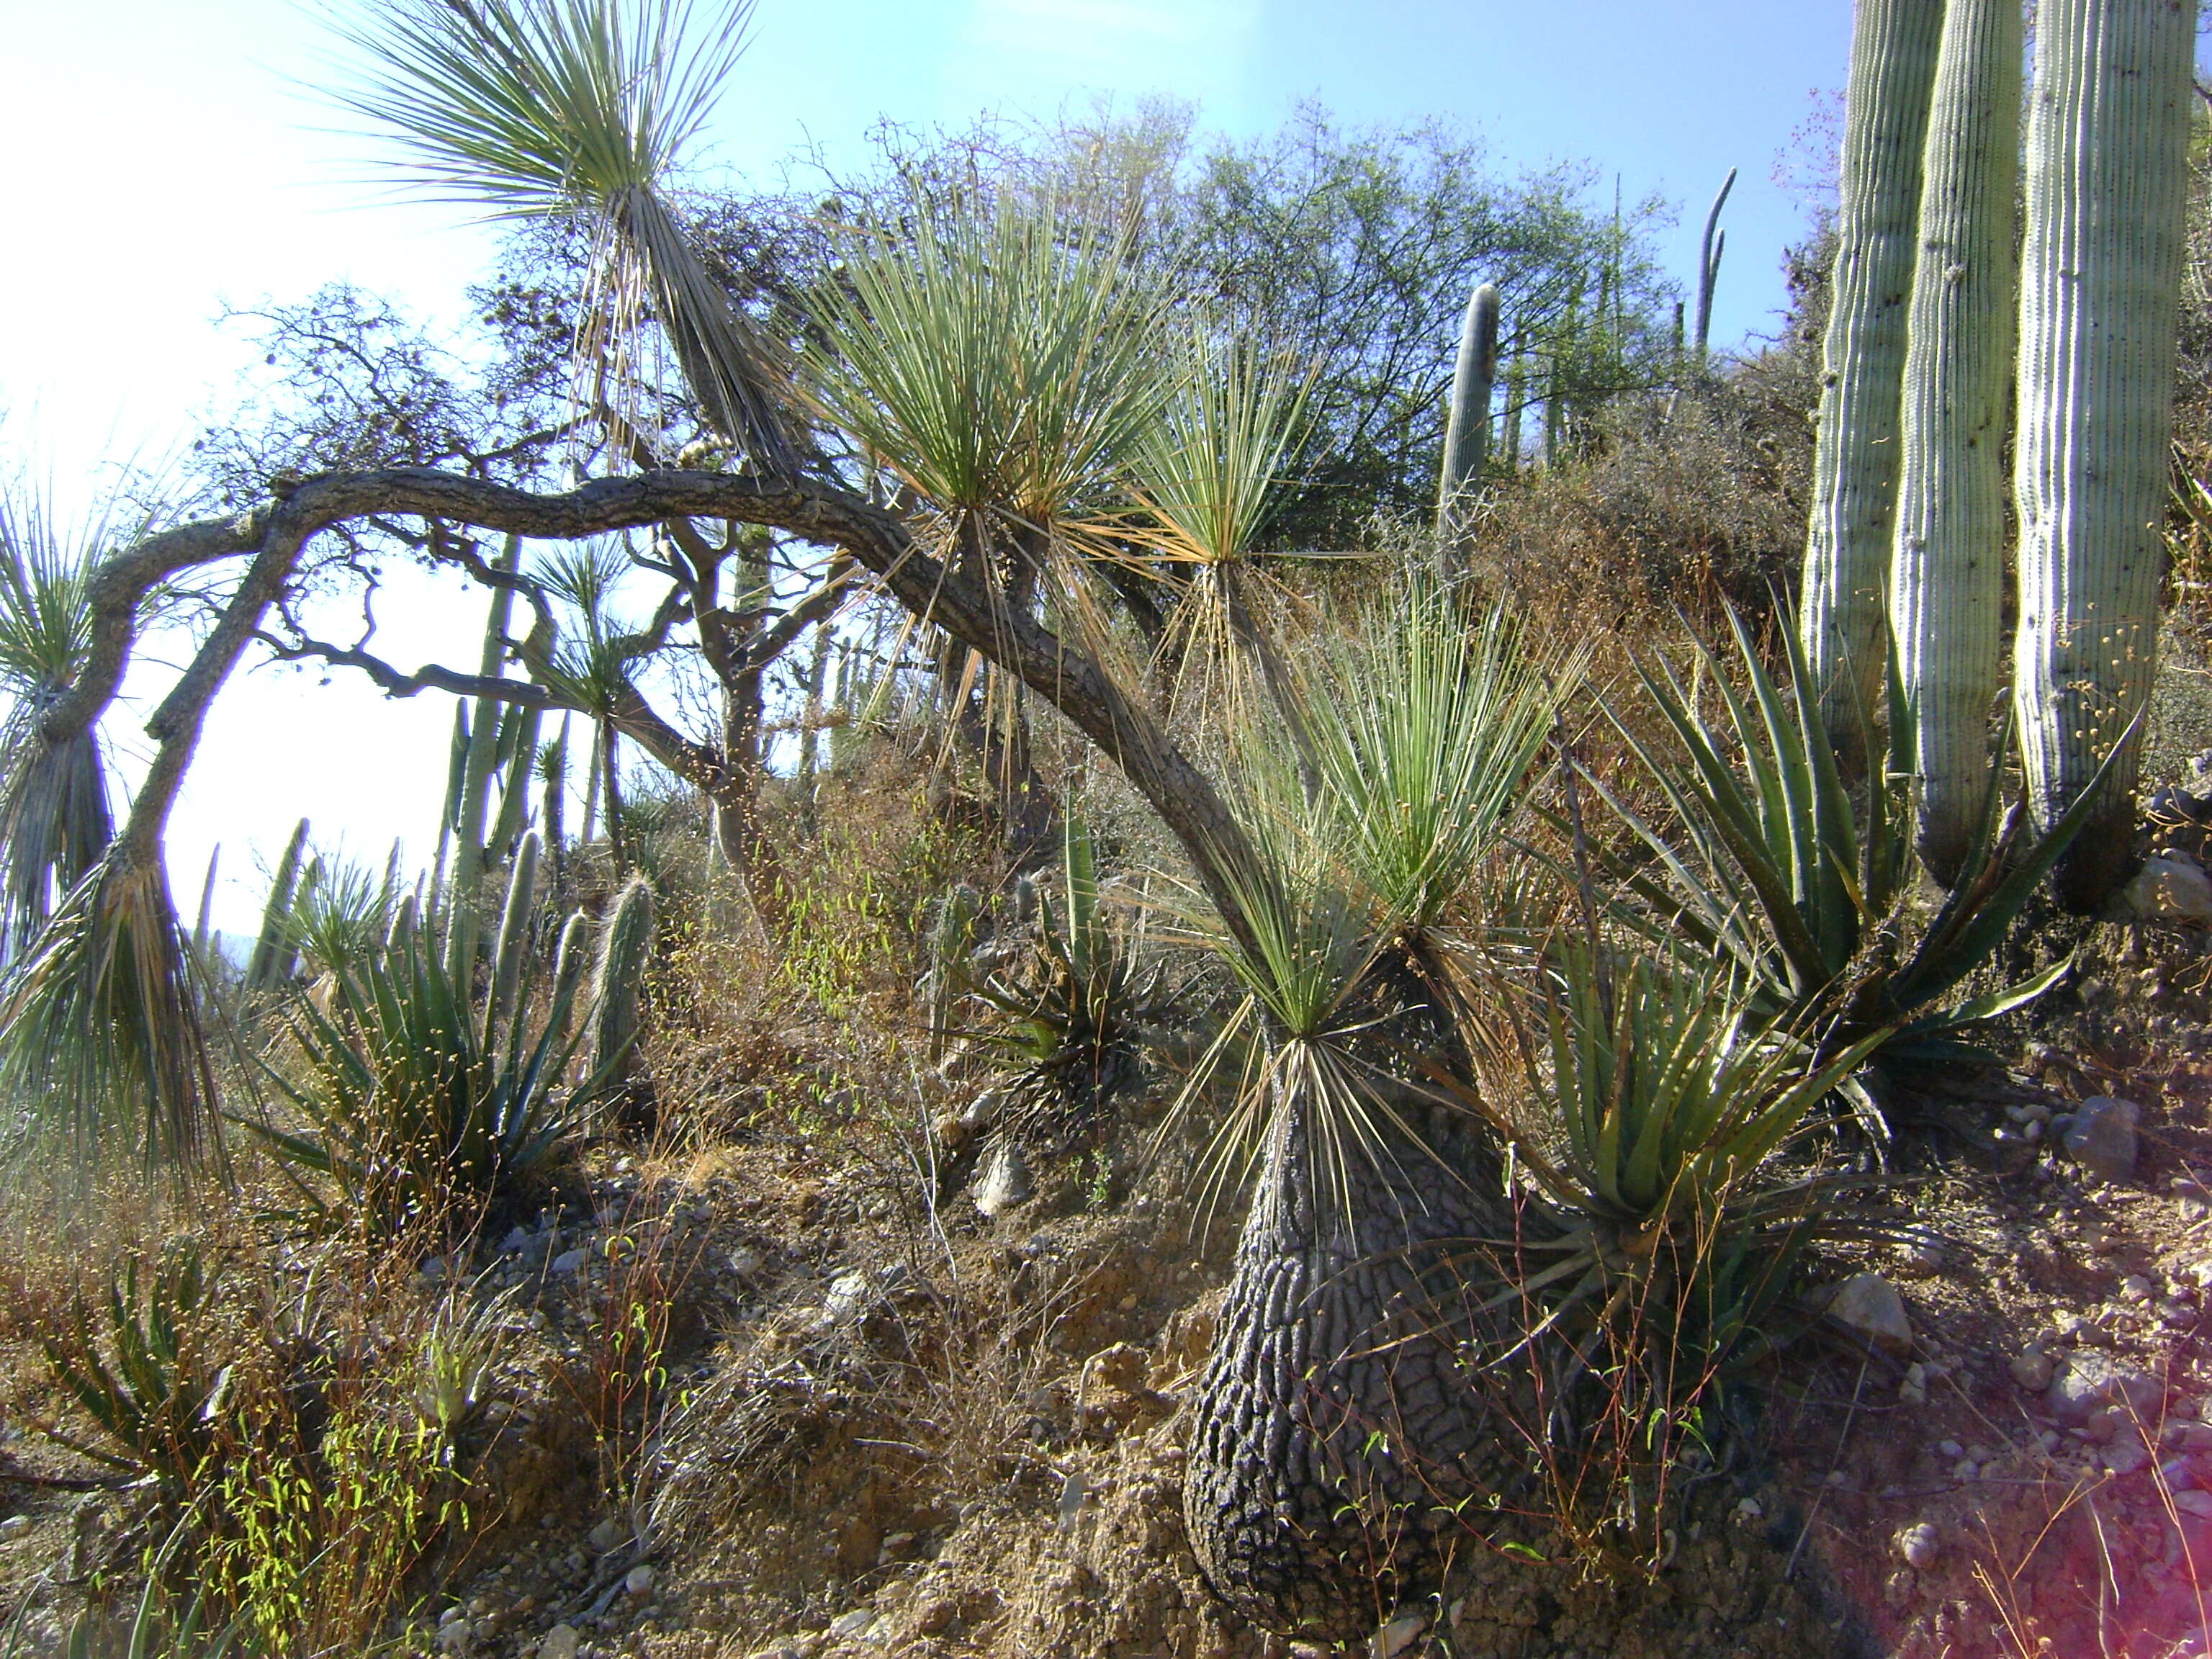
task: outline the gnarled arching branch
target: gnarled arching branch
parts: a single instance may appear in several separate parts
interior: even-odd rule
[[[268,594],[257,605],[244,587],[233,605],[252,613],[236,643],[241,647],[270,599],[301,550],[318,531],[368,514],[415,516],[539,539],[573,539],[686,517],[760,524],[850,555],[909,610],[1005,668],[1054,705],[1114,761],[1179,839],[1200,880],[1234,927],[1240,908],[1229,900],[1238,875],[1255,867],[1249,844],[1211,782],[1173,743],[1159,722],[1130,699],[1096,659],[919,549],[898,517],[855,495],[809,482],[676,471],[592,481],[569,492],[541,495],[428,468],[319,475],[298,483],[283,502],[242,517],[179,527],[116,555],[94,582],[97,595],[127,594],[119,611],[102,611],[114,668],[96,668],[41,726],[50,740],[89,724],[113,697],[137,605],[155,580],[219,556],[262,549],[247,586]],[[186,676],[199,696],[218,657],[225,675],[235,660],[234,649],[226,657],[204,651]]]

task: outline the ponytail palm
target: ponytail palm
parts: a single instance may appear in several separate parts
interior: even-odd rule
[[[1142,439],[1169,386],[1159,363],[1162,293],[1121,242],[1059,222],[1054,214],[1004,204],[988,211],[916,221],[896,234],[880,227],[854,246],[844,271],[848,281],[824,301],[828,347],[812,364],[812,395],[830,418],[928,501],[951,514],[1022,523],[1049,532]]]
[[[580,217],[598,233],[590,289],[575,346],[603,408],[611,386],[621,385],[647,311],[655,315],[706,422],[769,472],[787,472],[796,462],[779,412],[782,368],[701,260],[666,197],[683,148],[696,136],[744,46],[750,0],[712,0],[696,29],[690,0],[380,0],[368,23],[341,32],[368,64],[367,77],[335,97],[393,142],[392,165],[434,199],[480,205],[495,219]],[[618,408],[608,410],[620,424],[641,435]]]
[[[1311,380],[1281,356],[1265,356],[1240,343],[1219,343],[1193,334],[1176,383],[1138,446],[1130,471],[1131,494],[1151,525],[1123,532],[1152,556],[1188,567],[1192,577],[1176,611],[1174,653],[1180,664],[1177,691],[1194,691],[1199,707],[1213,705],[1217,678],[1235,651],[1246,658],[1280,702],[1287,696],[1280,659],[1249,611],[1249,560],[1277,499],[1279,482],[1297,447]],[[1230,677],[1224,685],[1233,694],[1239,682]]]
[[[114,831],[98,727],[89,726],[64,744],[48,744],[37,729],[45,713],[77,679],[92,648],[89,574],[106,540],[103,526],[75,539],[64,533],[41,491],[21,485],[0,494],[0,687],[10,702],[0,733],[0,861],[4,861],[4,886],[0,886],[0,959],[19,957],[43,927],[57,899],[74,887],[100,858]]]

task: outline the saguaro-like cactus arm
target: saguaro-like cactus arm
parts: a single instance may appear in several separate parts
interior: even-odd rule
[[[1918,851],[1930,872],[1947,886],[1957,878],[1974,835],[1989,777],[1988,714],[2001,683],[2005,482],[2002,453],[2009,410],[2018,296],[2014,244],[2022,45],[2019,0],[1949,0],[1928,121],[1918,239],[1903,380],[1897,520],[1889,587],[1892,634],[1913,714],[1923,781],[1918,821]]]
[[[1713,298],[1725,242],[1725,233],[1718,226],[1721,212],[1737,178],[1738,170],[1731,167],[1708,212],[1700,244],[1698,289],[1695,337],[1696,360],[1702,373],[1708,356]]]
[[[2039,14],[2034,89],[2029,117],[2019,345],[2020,427],[2014,480],[2021,532],[2015,684],[2032,799],[2042,821],[2054,821],[2082,791],[2148,696],[2154,661],[2184,235],[2196,0],[2045,0]],[[2077,909],[2094,908],[2128,870],[2137,756],[2126,754],[2106,777],[2107,799],[2074,842],[2056,872],[2061,900]]]
[[[1856,701],[1870,706],[1885,676],[1884,591],[1891,556],[1898,472],[1900,384],[1906,345],[1907,302],[1914,272],[1923,155],[1944,9],[1942,0],[1858,0],[1848,84],[1832,315],[1826,332],[1801,622],[1807,657],[1820,690],[1831,730],[1849,738],[1859,729]]]
[[[1466,527],[1468,510],[1487,460],[1492,395],[1498,371],[1500,310],[1500,291],[1486,282],[1475,288],[1470,298],[1455,364],[1439,484],[1437,526],[1440,541],[1455,541]]]

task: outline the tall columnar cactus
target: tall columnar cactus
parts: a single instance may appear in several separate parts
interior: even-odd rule
[[[541,837],[534,831],[525,834],[515,854],[501,925],[490,965],[490,989],[485,1012],[485,1037],[487,1051],[492,1048],[494,1036],[519,1000],[525,963],[531,948],[531,933],[536,908],[538,866],[541,854]]]
[[[2147,700],[2154,661],[2184,235],[2196,0],[2044,0],[2038,17],[2035,82],[2029,118],[2020,325],[2020,423],[2014,481],[2021,533],[2015,684],[2032,800],[2046,823],[2079,796]],[[2107,799],[2073,842],[2057,872],[2060,898],[2074,908],[2093,908],[2127,870],[2137,759],[2131,751],[2107,775]]]
[[[1944,10],[1942,0],[1858,0],[1848,86],[1832,314],[1826,335],[1801,624],[1808,664],[1820,690],[1830,728],[1849,744],[1859,727],[1858,702],[1872,701],[1886,672],[1884,589],[1891,560],[1898,470],[1901,377],[1906,346],[1907,303],[1914,272],[1923,153]]]
[[[652,889],[642,876],[636,876],[623,886],[602,929],[591,995],[591,1063],[594,1074],[613,1098],[621,1099],[635,1091],[629,1085],[635,1073],[641,983],[654,936],[655,905]]]
[[[572,1021],[576,998],[592,959],[590,921],[580,909],[569,915],[560,935],[554,963],[549,1027],[557,1045],[566,1041]]]
[[[1695,340],[1696,364],[1700,374],[1705,371],[1708,357],[1713,298],[1725,246],[1725,231],[1718,228],[1720,216],[1738,175],[1738,170],[1731,167],[1711,206],[1701,238]]]
[[[458,793],[449,788],[447,820],[453,832],[454,850],[447,918],[446,969],[454,983],[465,988],[472,981],[480,931],[477,888],[484,871],[490,787],[499,763],[503,708],[489,696],[477,698],[457,775]],[[486,679],[498,676],[505,661],[513,589],[495,586],[488,609],[480,671]],[[521,538],[508,536],[496,568],[510,574],[520,568]]]
[[[1440,543],[1450,549],[1465,534],[1472,503],[1488,459],[1492,395],[1497,376],[1501,301],[1497,286],[1485,282],[1473,289],[1455,362],[1438,491],[1437,532]]]
[[[2022,43],[2020,0],[1948,0],[1927,128],[1918,238],[1901,398],[1901,441],[1889,614],[1901,678],[1911,703],[1923,781],[1917,842],[1923,862],[1947,886],[1955,881],[1972,844],[1989,780],[1987,716],[2001,683],[2005,481],[2002,453],[2009,410],[2018,287],[2014,245]]]
[[[307,819],[300,819],[278,863],[264,908],[260,931],[248,962],[245,981],[247,989],[258,991],[273,988],[288,975],[295,948],[291,929],[291,909],[299,881],[309,827]]]

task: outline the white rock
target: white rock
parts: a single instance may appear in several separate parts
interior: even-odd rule
[[[2010,1375],[2017,1385],[2027,1392],[2040,1393],[2050,1386],[2054,1370],[2054,1363],[2049,1353],[2039,1346],[2030,1346],[2014,1358],[2009,1364]]]
[[[1912,1351],[1913,1336],[1905,1305],[1896,1288],[1879,1273],[1864,1271],[1843,1282],[1835,1290],[1826,1306],[1827,1316],[1880,1351],[1902,1359]]]
[[[631,1568],[624,1578],[623,1584],[625,1593],[633,1597],[642,1597],[650,1592],[655,1582],[655,1575],[653,1568],[646,1564]]]
[[[2088,1099],[2077,1109],[2063,1138],[2066,1152],[2092,1175],[2107,1181],[2124,1180],[2133,1174],[2138,1154],[2142,1108],[2131,1100],[2100,1096]]]
[[[836,1638],[848,1640],[866,1639],[872,1634],[878,1617],[871,1608],[859,1607],[848,1611],[832,1621],[828,1627],[828,1633]]]
[[[1418,1640],[1426,1627],[1426,1618],[1422,1615],[1407,1615],[1391,1621],[1378,1630],[1369,1644],[1369,1659],[1395,1659]]]
[[[1033,1188],[1026,1161],[1018,1144],[1010,1140],[1001,1142],[994,1150],[974,1191],[973,1200],[977,1210],[986,1217],[994,1220],[1030,1198]]]
[[[1898,1550],[1910,1565],[1917,1570],[1923,1570],[1933,1565],[1940,1557],[1942,1547],[1941,1534],[1932,1522],[1923,1521],[1905,1528],[1897,1534],[1896,1544]]]
[[[2130,914],[2140,919],[2166,921],[2197,927],[2212,927],[2212,878],[2192,860],[2175,855],[2148,858],[2119,896]]]
[[[437,1644],[443,1653],[458,1653],[465,1650],[472,1639],[474,1632],[470,1621],[464,1617],[441,1623],[437,1632]]]
[[[580,1634],[576,1629],[566,1623],[554,1625],[538,1646],[536,1659],[576,1659],[581,1644]]]

